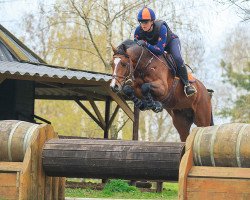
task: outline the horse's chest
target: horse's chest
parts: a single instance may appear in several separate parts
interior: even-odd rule
[[[151,78],[153,77],[152,76],[144,73],[140,74],[139,73],[136,77],[135,75],[135,82],[139,85],[141,85],[145,83],[149,83],[155,80]]]

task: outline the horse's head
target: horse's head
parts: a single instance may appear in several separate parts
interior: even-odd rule
[[[128,45],[127,45],[123,43],[116,48],[112,47],[114,53],[112,63],[112,80],[110,85],[111,89],[115,92],[121,92],[124,85],[126,84],[130,84],[132,81],[131,79],[133,75],[133,63],[130,57],[127,52]]]

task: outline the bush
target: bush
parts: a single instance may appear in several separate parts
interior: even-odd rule
[[[135,186],[131,186],[126,182],[122,180],[118,179],[119,180],[110,180],[105,186],[103,190],[104,195],[105,194],[109,194],[117,192],[128,192],[126,193],[133,192],[139,192],[139,191]]]

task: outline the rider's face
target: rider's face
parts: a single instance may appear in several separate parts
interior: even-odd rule
[[[145,31],[152,31],[150,30],[153,24],[153,21],[149,20],[147,21],[142,21],[141,20],[140,25],[144,32]]]

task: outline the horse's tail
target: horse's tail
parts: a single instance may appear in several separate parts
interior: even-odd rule
[[[214,124],[213,115],[212,108],[212,104],[211,106],[211,115],[210,126],[213,126]],[[213,93],[214,91],[211,89],[207,89],[208,92],[210,97],[210,101],[212,99]]]
[[[211,111],[211,115],[210,126],[213,126],[214,124],[213,115],[212,108]]]

